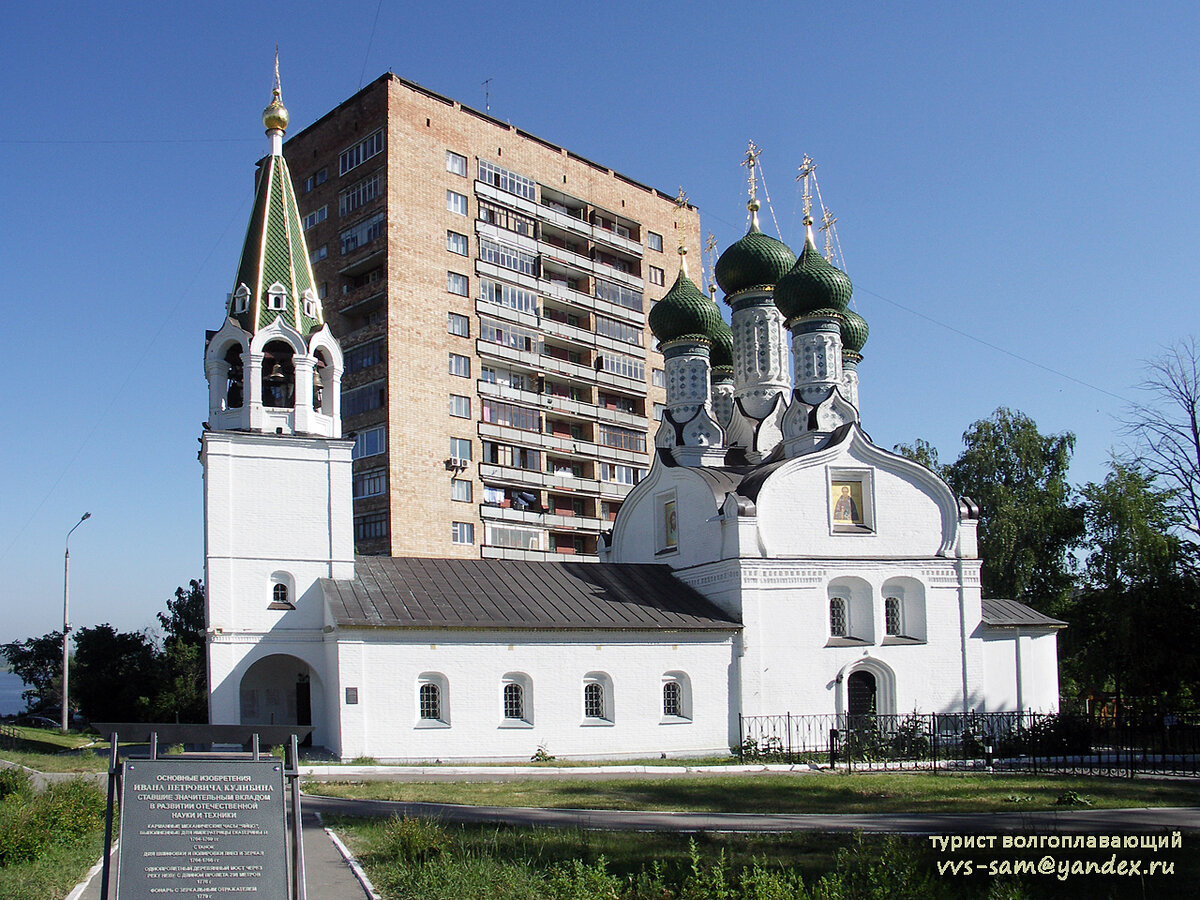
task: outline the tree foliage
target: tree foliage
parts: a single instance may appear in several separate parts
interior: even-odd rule
[[[167,602],[167,611],[156,614],[165,634],[161,647],[147,632],[120,632],[108,623],[74,631],[75,653],[71,663],[71,706],[93,721],[166,721],[203,722],[207,720],[207,678],[204,645],[204,585],[193,579],[187,588],[179,587]],[[30,686],[23,694],[29,709],[36,712],[61,702],[62,632],[52,633],[0,646],[0,652],[10,663],[14,672]]]
[[[1033,420],[1022,413],[1000,407],[988,418],[973,423],[963,435],[964,451],[954,463],[944,467],[940,473],[959,497],[969,496],[980,508],[979,545],[983,562],[981,575],[985,597],[1014,599],[1051,614],[1061,610],[1073,585],[1074,549],[1080,545],[1085,529],[1084,515],[1066,478],[1074,443],[1073,434],[1042,435]]]
[[[27,686],[22,695],[28,710],[38,712],[61,703],[61,682],[63,633],[55,631],[20,642],[13,642],[0,646],[0,655],[4,656],[15,674],[22,678]]]

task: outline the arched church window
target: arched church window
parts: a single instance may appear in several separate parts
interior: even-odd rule
[[[663,712],[664,716],[675,717],[682,717],[682,692],[679,683],[675,681],[668,681],[663,686]]]
[[[281,341],[273,341],[265,346],[262,374],[262,394],[264,407],[289,408],[294,407],[295,379],[295,371],[293,361],[294,354],[291,345]]]
[[[244,399],[242,354],[241,347],[235,344],[231,346],[225,355],[224,360],[228,365],[226,395],[226,409],[242,408]]]
[[[427,721],[441,721],[441,697],[440,686],[435,683],[425,683],[420,686],[419,696],[420,710],[420,719]]]
[[[524,692],[521,684],[514,682],[510,682],[504,685],[503,696],[505,719],[514,720],[524,720],[525,716]]]
[[[279,604],[290,605],[289,592],[286,584],[278,583],[273,586],[273,601]]]
[[[606,718],[605,713],[604,692],[601,684],[594,682],[590,682],[585,685],[584,692],[584,710],[586,718],[602,720]]]
[[[885,597],[885,624],[886,634],[890,636],[897,636],[903,634],[901,616],[901,601],[899,597],[891,596]]]
[[[841,597],[831,597],[829,608],[830,634],[834,637],[845,637],[848,633],[848,629],[846,609],[846,600]]]

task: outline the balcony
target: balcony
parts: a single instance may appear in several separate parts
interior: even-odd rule
[[[481,557],[487,559],[498,559],[543,562],[580,562],[599,563],[599,557],[594,554],[570,554],[554,551],[538,551],[496,547],[484,545],[481,549]]]
[[[482,520],[553,528],[557,530],[593,534],[598,534],[608,523],[598,518],[581,516],[555,514],[551,512],[544,513],[531,510],[520,510],[506,507],[482,505],[479,510]]]

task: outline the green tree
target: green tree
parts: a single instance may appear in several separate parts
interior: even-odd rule
[[[149,720],[153,699],[159,689],[162,670],[160,654],[151,638],[140,632],[119,633],[109,623],[81,629],[75,632],[76,662],[75,693],[81,711],[88,720],[113,722]]]
[[[980,508],[979,546],[982,559],[983,596],[1019,600],[1051,615],[1062,611],[1074,583],[1074,549],[1080,545],[1085,526],[1083,511],[1066,479],[1074,442],[1073,434],[1042,435],[1033,420],[1022,413],[1000,407],[988,418],[973,423],[963,435],[965,449],[958,459],[940,473],[959,497],[969,496]]]
[[[1082,692],[1115,693],[1120,702],[1140,702],[1177,710],[1200,698],[1200,663],[1194,649],[1200,638],[1200,600],[1195,579],[1181,565],[1181,542],[1173,530],[1180,521],[1173,490],[1158,490],[1154,476],[1115,459],[1104,482],[1083,487],[1089,551],[1085,566],[1086,584],[1074,597],[1066,616],[1071,626],[1063,636],[1064,673]]]
[[[898,444],[893,447],[894,452],[924,466],[940,476],[944,475],[944,468],[940,463],[937,448],[924,439],[918,438],[911,444]]]
[[[204,651],[205,631],[205,591],[202,581],[192,579],[187,589],[178,586],[172,599],[167,600],[167,612],[157,614],[164,633],[161,676],[158,690],[152,702],[152,716],[158,721],[172,721],[194,723],[206,723],[208,713],[206,660]]]
[[[6,658],[12,669],[28,686],[22,695],[28,711],[35,712],[61,704],[61,679],[63,634],[56,631],[37,637],[28,638],[22,642],[12,642],[0,646],[0,654]]]

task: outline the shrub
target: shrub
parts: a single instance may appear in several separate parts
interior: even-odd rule
[[[408,865],[420,865],[448,854],[451,847],[451,837],[439,823],[421,819],[394,817],[384,824],[379,837],[372,847],[372,855]]]
[[[14,766],[0,769],[0,801],[14,794],[26,797],[32,794],[32,783],[28,772],[21,768]]]
[[[0,867],[34,860],[53,844],[66,844],[99,830],[104,821],[105,799],[95,785],[83,778],[51,784],[45,791],[35,794],[31,791],[10,793],[0,804]]]

